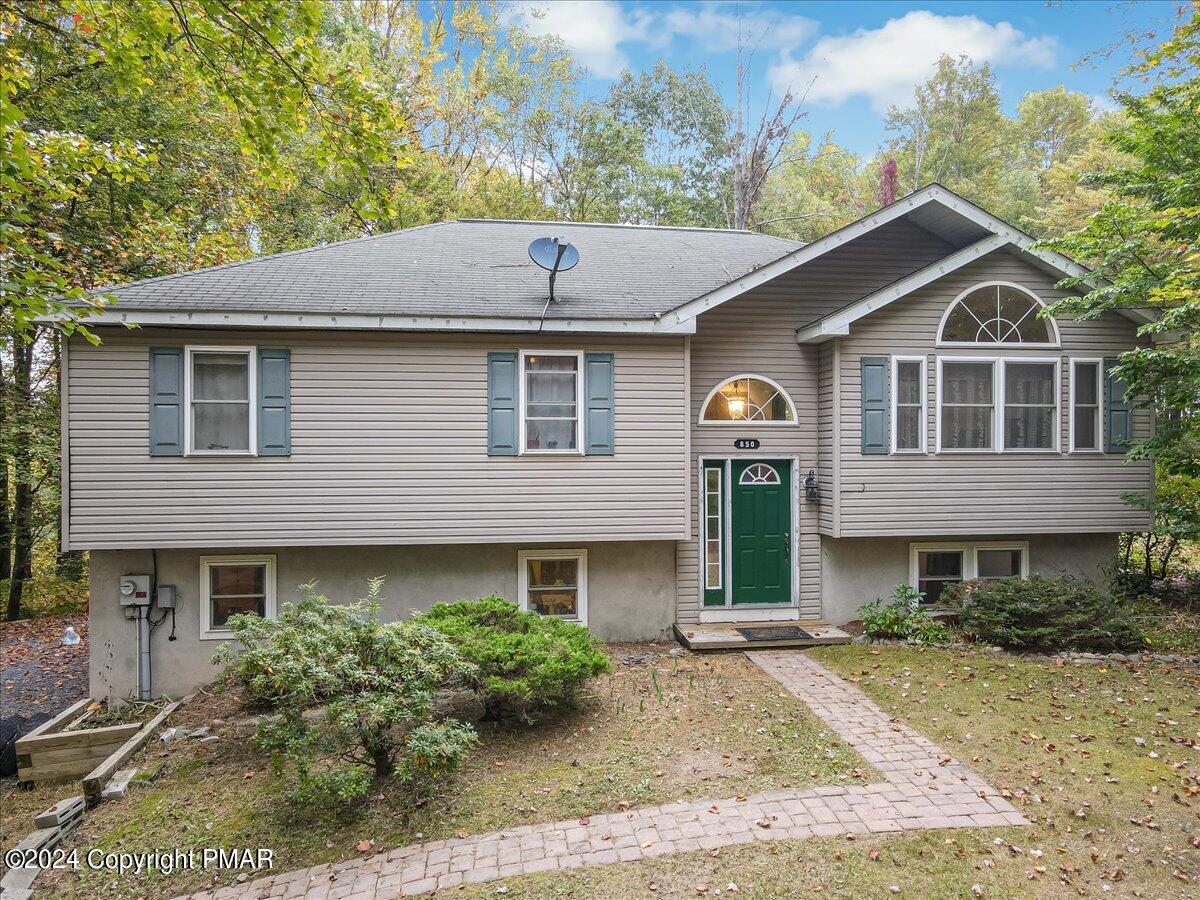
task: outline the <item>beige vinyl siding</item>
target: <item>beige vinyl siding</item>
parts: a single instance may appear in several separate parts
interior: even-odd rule
[[[684,338],[544,336],[150,330],[133,332],[105,329],[100,348],[73,340],[68,360],[69,547],[104,548],[620,540],[679,540],[687,537],[684,433],[686,426]],[[289,347],[292,352],[292,456],[285,458],[151,458],[147,451],[148,347],[213,344]],[[487,352],[519,348],[611,351],[615,353],[615,456],[487,456]]]
[[[837,454],[836,436],[840,410],[838,402],[839,385],[835,377],[839,344],[835,339],[819,345],[818,352],[818,461],[817,472],[821,498],[818,509],[818,519],[820,531],[827,534],[835,533],[837,493],[835,489],[840,461]]]
[[[935,236],[907,222],[895,221],[700,316],[690,348],[692,539],[678,544],[677,580],[680,624],[696,623],[701,606],[698,510],[699,458],[736,456],[764,458],[799,457],[795,475],[801,480],[810,470],[821,470],[818,449],[818,347],[797,345],[795,329],[947,254],[951,248]],[[731,377],[748,373],[769,377],[785,388],[797,409],[797,426],[698,425],[703,401],[714,387]],[[821,616],[819,505],[805,501],[801,490],[800,508],[792,527],[798,527],[798,590],[801,617]],[[733,446],[735,438],[757,438],[762,442],[758,451],[736,451]],[[821,505],[829,502],[829,489]]]
[[[1061,359],[1061,448],[1068,449],[1069,359],[1113,356],[1136,345],[1135,324],[1113,312],[1091,322],[1059,321],[1062,349],[1025,350],[1009,345],[972,349],[935,347],[937,329],[946,307],[963,291],[981,281],[1002,280],[1022,285],[1048,301],[1063,295],[1053,287],[1055,279],[1008,252],[998,251],[856,322],[841,342],[841,486],[837,527],[841,536],[910,535],[981,535],[1007,533],[1109,532],[1145,526],[1147,517],[1122,501],[1124,492],[1150,492],[1153,470],[1148,462],[1125,462],[1121,455],[1064,452],[936,453],[937,356]],[[863,456],[860,447],[860,357],[867,355],[926,355],[929,455]],[[1143,409],[1135,413],[1135,436],[1144,438],[1150,430],[1149,414]]]

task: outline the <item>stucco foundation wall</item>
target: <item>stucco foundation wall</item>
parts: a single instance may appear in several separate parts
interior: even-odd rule
[[[824,619],[830,623],[839,624],[856,619],[859,606],[877,597],[889,595],[897,583],[910,583],[910,544],[914,542],[971,542],[973,537],[933,535],[914,537],[860,538],[821,538],[822,577]],[[979,541],[1028,540],[1030,549],[1029,571],[1049,576],[1064,575],[1092,580],[1099,584],[1104,582],[1107,568],[1115,559],[1117,534],[1039,535],[980,535]]]
[[[278,604],[297,599],[297,586],[311,580],[319,581],[319,590],[334,601],[352,601],[364,595],[368,577],[385,576],[383,615],[399,620],[436,602],[494,594],[517,599],[517,550],[550,546],[494,544],[307,548],[167,549],[157,551],[158,584],[175,584],[178,594],[174,641],[169,641],[170,617],[152,635],[153,688],[156,695],[179,696],[214,679],[218,673],[210,658],[222,641],[200,638],[200,556],[275,553]],[[593,634],[607,642],[667,638],[675,615],[675,544],[668,542],[611,542],[569,545],[588,550],[588,625]],[[124,698],[136,690],[136,622],[124,619],[116,590],[120,575],[153,572],[152,552],[147,550],[110,550],[90,553],[90,681],[92,696]]]

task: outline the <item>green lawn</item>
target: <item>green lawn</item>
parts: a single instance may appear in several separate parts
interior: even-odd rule
[[[279,786],[264,759],[250,745],[251,725],[218,725],[222,740],[208,747],[190,743],[153,746],[141,763],[162,757],[168,765],[156,784],[92,811],[74,842],[75,846],[138,851],[152,847],[261,846],[277,850],[277,872],[360,855],[359,842],[371,852],[420,841],[610,811],[680,799],[730,796],[780,788],[851,782],[876,775],[797,701],[740,655],[692,656],[676,661],[662,645],[609,647],[616,664],[614,674],[595,680],[581,709],[550,725],[484,730],[482,743],[463,770],[423,807],[414,807],[402,793],[384,788],[373,792],[368,802],[341,815],[291,808],[280,796]],[[175,873],[170,877],[56,874],[43,883],[56,897],[166,897],[212,884],[193,873]],[[28,831],[29,816],[69,793],[65,787],[6,793],[3,817],[10,844]],[[179,722],[197,725],[214,717],[244,717],[229,694],[207,699],[187,710]],[[622,658],[651,653],[649,662],[621,665]],[[222,871],[216,883],[229,883],[234,875]]]
[[[1200,672],[1156,665],[1129,667],[1059,667],[984,655],[842,645],[815,650],[813,656],[853,680],[879,703],[965,761],[1013,800],[1034,823],[1032,828],[964,830],[762,844],[662,858],[640,863],[507,880],[507,897],[666,897],[725,896],[776,898],[807,896],[863,897],[971,897],[974,884],[988,897],[1197,897],[1200,887]],[[495,896],[495,884],[454,894],[465,899]]]

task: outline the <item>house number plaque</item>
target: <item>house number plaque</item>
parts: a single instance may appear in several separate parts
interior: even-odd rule
[[[744,450],[756,450],[760,448],[760,439],[739,438],[734,440],[735,449]]]

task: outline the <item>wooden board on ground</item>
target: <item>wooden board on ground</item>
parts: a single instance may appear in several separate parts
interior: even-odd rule
[[[141,748],[158,727],[181,705],[191,699],[192,694],[182,700],[174,701],[169,704],[143,727],[138,733],[131,737],[120,747],[84,778],[84,794],[89,805],[93,805],[102,799],[102,791],[109,780],[123,763],[127,761],[137,750]]]
[[[26,783],[80,777],[89,772],[140,729],[140,722],[94,729],[33,734],[18,739],[15,746],[18,768],[18,780]]]

